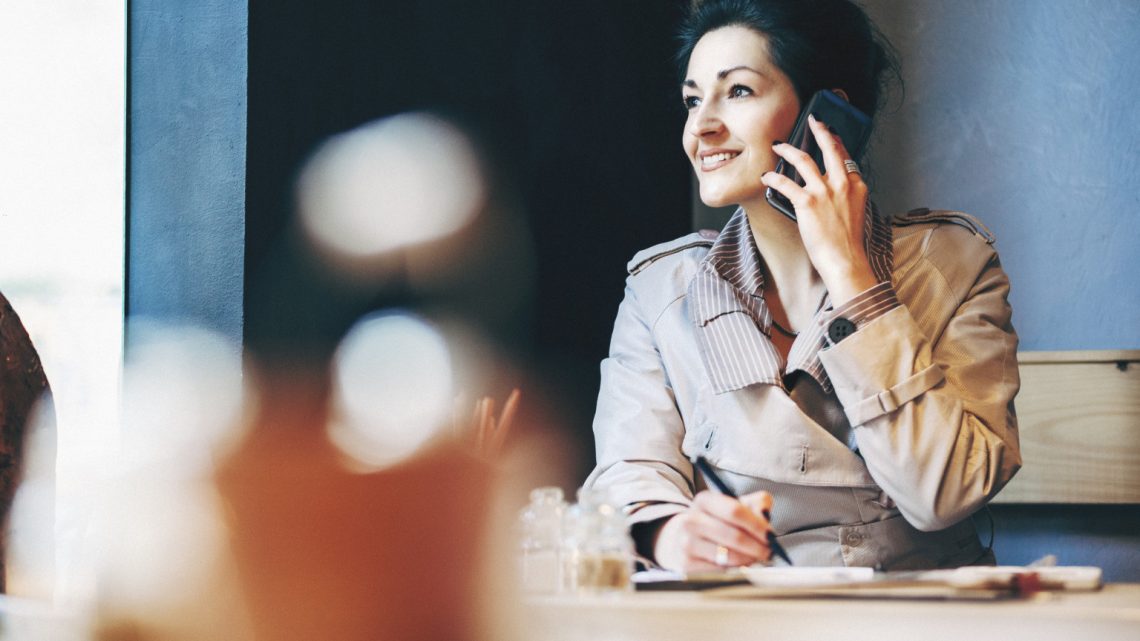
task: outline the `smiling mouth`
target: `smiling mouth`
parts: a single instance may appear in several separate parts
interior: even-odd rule
[[[701,157],[701,169],[707,171],[719,168],[739,155],[739,152],[723,152]]]

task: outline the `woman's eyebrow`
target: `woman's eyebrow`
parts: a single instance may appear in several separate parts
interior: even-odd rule
[[[761,71],[746,65],[738,65],[733,67],[721,70],[717,74],[718,81],[723,79],[733,72],[743,70],[750,71],[758,75],[766,77],[766,74]]]
[[[767,74],[755,68],[744,65],[739,65],[718,71],[716,75],[718,80],[723,80],[730,74],[734,72],[743,70],[752,72],[763,77],[767,77]],[[687,79],[682,82],[682,86],[697,89],[698,87],[697,83],[691,79]]]

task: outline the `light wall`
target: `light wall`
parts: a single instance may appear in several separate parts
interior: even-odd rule
[[[905,101],[895,113],[884,116],[872,155],[877,201],[888,211],[897,212],[920,206],[961,210],[979,216],[998,237],[996,245],[1012,283],[1011,301],[1022,350],[1140,349],[1140,113],[1140,73],[1140,4],[1132,0],[907,0],[867,0],[865,7],[899,51],[905,83]]]
[[[191,323],[213,329],[238,342],[242,335],[245,222],[247,27],[247,3],[239,0],[208,0],[187,3],[135,0],[129,7],[128,239],[127,314]]]

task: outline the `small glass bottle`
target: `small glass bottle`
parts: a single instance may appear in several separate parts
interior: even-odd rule
[[[578,493],[579,503],[566,511],[563,528],[562,563],[563,590],[580,593],[609,593],[629,590],[634,558],[634,548],[624,516],[611,500],[606,490],[595,488],[581,488]]]
[[[540,487],[531,491],[529,504],[520,511],[518,521],[519,533],[521,588],[528,593],[553,593],[558,591],[561,584],[559,555],[562,538],[562,521],[566,505],[561,487]]]

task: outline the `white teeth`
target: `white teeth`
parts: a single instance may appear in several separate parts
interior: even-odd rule
[[[731,153],[725,152],[703,157],[701,160],[703,166],[710,166],[720,162],[728,160],[737,156],[740,153]]]

